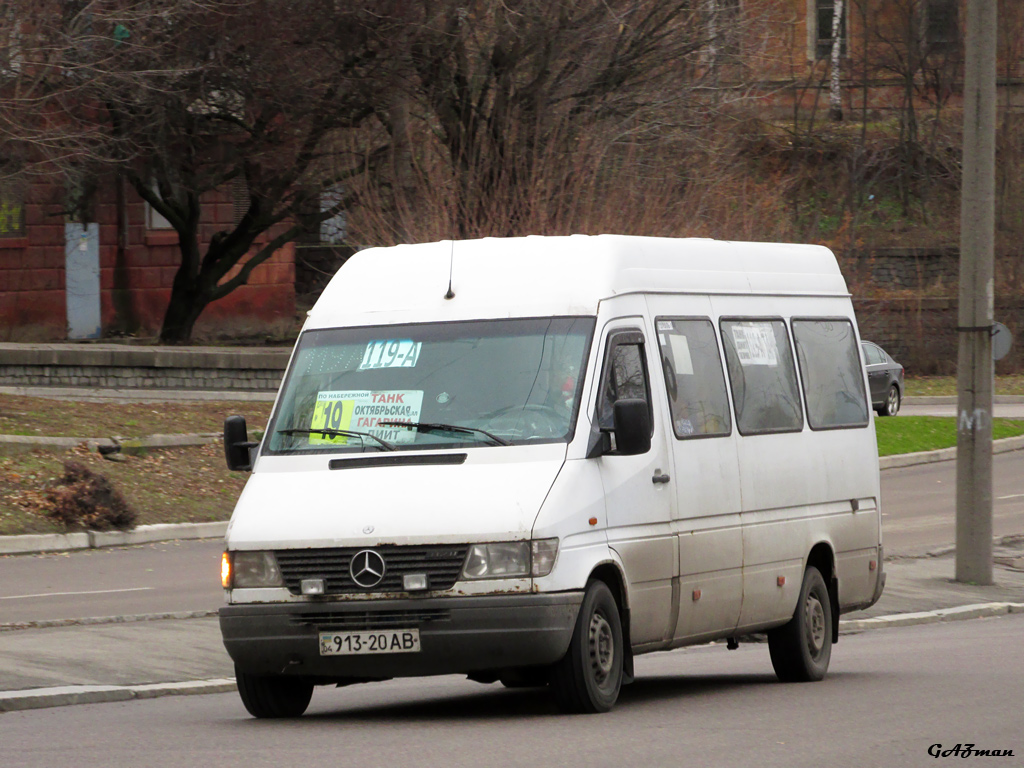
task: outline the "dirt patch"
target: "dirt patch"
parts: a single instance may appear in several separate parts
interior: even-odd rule
[[[152,451],[145,455],[125,457],[124,462],[110,462],[82,447],[67,451],[35,451],[9,456],[0,456],[0,535],[65,532],[62,528],[44,514],[47,491],[55,486],[64,472],[64,461],[71,458],[107,478],[138,513],[137,524],[223,521],[228,519],[249,474],[227,471],[221,444]]]

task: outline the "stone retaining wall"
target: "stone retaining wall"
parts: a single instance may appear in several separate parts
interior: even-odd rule
[[[66,386],[123,389],[169,389],[277,391],[290,354],[290,349],[255,349],[202,347],[186,348],[144,348],[109,344],[83,345],[44,344],[38,345],[0,344],[0,386]]]

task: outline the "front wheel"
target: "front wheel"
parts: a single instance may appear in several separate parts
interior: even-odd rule
[[[578,713],[607,712],[615,704],[622,684],[624,653],[624,642],[618,606],[608,586],[603,581],[594,581],[589,584],[581,606],[569,648],[563,659],[556,664],[552,672],[551,685],[557,702],[564,711]]]
[[[307,708],[313,692],[313,684],[299,678],[279,676],[258,676],[242,672],[235,667],[236,682],[240,697],[247,711],[256,718],[292,718],[301,716]]]
[[[769,650],[773,667],[779,680],[783,682],[801,682],[818,681],[824,678],[829,666],[832,642],[832,621],[831,600],[824,580],[817,568],[809,565],[805,572],[796,609],[793,618],[786,624],[768,633]]]

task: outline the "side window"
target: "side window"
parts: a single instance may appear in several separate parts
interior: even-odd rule
[[[799,320],[793,319],[792,326],[803,385],[809,423],[812,429],[827,429],[868,425],[867,403],[854,330],[851,322],[844,319],[827,319]]]
[[[609,349],[603,374],[598,414],[600,427],[609,429],[613,428],[613,407],[616,400],[633,398],[645,400],[650,407],[649,389],[644,354],[644,343],[642,334],[638,331],[617,332],[609,338]]]
[[[796,431],[803,429],[803,418],[793,356],[784,321],[780,319],[734,319],[721,321],[721,330],[739,432],[744,435]]]
[[[662,363],[668,394],[674,434],[679,439],[706,436],[727,435],[731,433],[731,419],[722,364],[713,324],[709,319],[672,319],[658,318],[656,323]]]
[[[865,364],[870,365],[879,364],[885,362],[880,349],[874,345],[869,343],[863,344],[865,356]]]

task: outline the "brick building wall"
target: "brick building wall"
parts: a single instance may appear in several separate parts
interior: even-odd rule
[[[0,190],[0,204],[5,209],[4,226],[0,228],[0,340],[16,339],[24,334],[31,338],[63,338],[66,323],[64,229],[59,206],[45,204],[48,188],[39,182],[25,188]]]
[[[38,181],[18,195],[0,190],[0,206],[6,205],[0,240],[0,341],[65,339],[67,335],[67,309],[65,291],[65,223],[60,188]],[[126,187],[125,222],[126,248],[119,258],[116,188],[112,181],[98,187],[93,215],[99,224],[100,308],[103,335],[126,333],[154,336],[160,328],[179,261],[176,231],[147,222],[147,206],[130,187]],[[196,326],[197,336],[263,332],[293,323],[295,308],[294,246],[289,243],[252,272],[247,284],[207,307]],[[217,231],[232,228],[236,214],[230,189],[209,195],[203,203],[201,229],[201,250]],[[17,227],[11,225],[16,209],[22,218]]]

